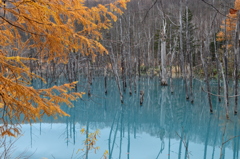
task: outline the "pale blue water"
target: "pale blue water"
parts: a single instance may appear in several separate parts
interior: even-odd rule
[[[86,136],[79,133],[82,128],[88,128],[90,133],[100,128],[101,133],[95,145],[101,148],[95,154],[93,150],[89,152],[88,159],[101,159],[105,150],[109,150],[109,158],[116,159],[218,159],[221,157],[227,159],[239,159],[239,137],[234,137],[240,135],[239,115],[235,116],[231,116],[231,120],[226,120],[224,114],[223,103],[218,103],[217,97],[213,97],[214,114],[210,115],[206,93],[201,91],[201,86],[205,87],[200,81],[194,81],[194,95],[195,99],[193,104],[185,100],[184,88],[182,80],[178,79],[174,79],[174,94],[170,94],[169,87],[160,86],[157,78],[152,79],[146,78],[141,80],[136,86],[136,92],[131,97],[127,90],[124,96],[124,104],[121,104],[118,91],[114,79],[109,78],[108,83],[108,94],[104,95],[104,80],[100,77],[96,77],[93,82],[92,89],[92,97],[84,96],[82,100],[76,101],[74,108],[63,108],[72,116],[61,118],[55,120],[50,117],[45,117],[41,123],[26,124],[22,125],[23,135],[14,144],[14,148],[12,156],[17,156],[23,153],[23,156],[34,159],[39,159],[43,158],[56,159],[85,158],[85,152],[76,153],[78,149],[84,148],[83,142]],[[139,90],[145,90],[144,101],[142,107],[139,103]],[[82,86],[77,89],[87,91]],[[212,91],[216,92],[214,85]]]

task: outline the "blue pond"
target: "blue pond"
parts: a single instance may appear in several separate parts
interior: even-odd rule
[[[132,89],[136,89],[136,93],[133,93],[130,97],[128,87],[124,95],[124,103],[121,104],[116,83],[113,78],[108,78],[108,95],[104,94],[104,79],[101,77],[95,77],[91,86],[92,96],[84,95],[83,99],[74,102],[75,107],[71,108],[63,106],[64,110],[72,116],[55,119],[51,117],[44,117],[42,121],[35,123],[22,125],[22,133],[24,134],[17,139],[13,138],[10,140],[15,143],[12,147],[12,157],[18,156],[36,159],[48,158],[49,159],[77,159],[81,158],[96,159],[103,158],[104,151],[108,150],[109,154],[108,158],[117,159],[217,159],[221,158],[230,159],[239,159],[240,133],[239,116],[231,116],[230,120],[225,120],[225,111],[223,107],[223,102],[218,102],[217,97],[212,97],[214,111],[213,115],[209,113],[209,107],[206,93],[201,90],[201,87],[205,87],[204,83],[194,80],[194,103],[192,104],[185,99],[185,94],[182,79],[175,78],[173,81],[174,94],[170,94],[170,86],[164,87],[160,86],[157,78],[141,78]],[[101,132],[95,144],[101,148],[95,152],[94,150],[86,151],[77,151],[84,148],[84,141],[87,137],[79,131],[84,128],[90,132],[95,132],[98,128]],[[140,89],[144,91],[144,102],[140,106],[139,97]],[[79,86],[78,90],[83,91],[87,91],[84,87]],[[216,87],[212,84],[212,92],[216,92]],[[82,80],[80,84],[84,85],[86,81]]]

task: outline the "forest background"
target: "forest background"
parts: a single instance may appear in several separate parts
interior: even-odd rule
[[[219,100],[224,99],[227,119],[229,115],[229,103],[230,93],[234,93],[235,105],[234,113],[237,114],[238,96],[239,38],[238,11],[240,4],[240,0],[178,0],[131,0],[131,2],[120,0],[115,2],[107,0],[97,1],[92,0],[80,1],[46,1],[42,0],[36,1],[0,1],[0,38],[1,67],[0,86],[2,124],[0,131],[2,135],[14,135],[20,133],[14,122],[29,121],[39,119],[45,114],[50,115],[68,115],[60,109],[60,103],[66,103],[71,106],[70,100],[75,100],[84,94],[72,92],[80,75],[85,75],[88,80],[87,87],[87,94],[91,96],[91,86],[92,78],[97,75],[111,76],[115,77],[118,87],[121,101],[123,102],[123,93],[129,86],[129,95],[134,92],[137,79],[142,76],[158,76],[161,85],[172,87],[172,78],[177,74],[184,78],[186,98],[194,103],[192,88],[194,78],[204,79],[207,87],[202,89],[208,93],[210,112],[212,112],[210,78],[216,79],[218,86],[218,92]],[[46,79],[44,89],[34,89],[31,84],[34,78]],[[59,78],[65,78],[69,83],[60,86],[56,86]],[[229,79],[233,80],[234,92],[229,92]],[[104,91],[107,93],[107,86]]]

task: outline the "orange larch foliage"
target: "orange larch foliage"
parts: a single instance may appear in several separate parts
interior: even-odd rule
[[[54,60],[63,63],[68,63],[68,56],[71,51],[79,52],[85,55],[90,55],[95,58],[96,53],[107,53],[107,50],[100,44],[100,39],[102,39],[101,30],[110,28],[112,21],[116,21],[117,17],[114,13],[122,14],[121,8],[126,8],[126,4],[129,0],[118,0],[113,3],[104,5],[98,4],[97,6],[89,8],[84,5],[85,0],[38,0],[34,1],[28,0],[18,0],[14,1],[0,1],[0,91],[0,136],[7,135],[13,136],[21,132],[17,129],[15,121],[29,121],[39,119],[45,114],[57,117],[57,115],[64,116],[68,115],[59,107],[62,102],[72,107],[71,101],[82,97],[83,93],[69,93],[75,86],[77,82],[72,83],[59,86],[54,86],[48,89],[35,89],[30,86],[32,78],[41,78],[30,72],[30,68],[23,62],[33,60],[41,60],[50,61]],[[37,54],[38,59],[24,57],[26,52],[34,48],[34,53]],[[11,56],[12,51],[16,52],[18,56]],[[23,115],[23,120],[19,117]]]
[[[222,21],[222,25],[219,27],[224,31],[220,31],[217,35],[217,41],[222,41],[227,40],[231,41],[231,40],[233,37],[233,32],[236,28],[238,15],[237,16],[238,12],[239,8],[240,10],[240,0],[236,0],[235,3],[235,4],[234,8],[230,8],[225,20]]]
[[[236,10],[240,10],[240,0],[235,0],[235,8]]]

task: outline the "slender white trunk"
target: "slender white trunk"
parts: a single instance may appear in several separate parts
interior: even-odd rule
[[[164,86],[168,85],[167,80],[167,72],[166,59],[167,61],[166,54],[166,21],[164,20],[163,24],[163,28],[161,40],[161,73],[162,71],[161,76],[161,85],[165,85]]]

